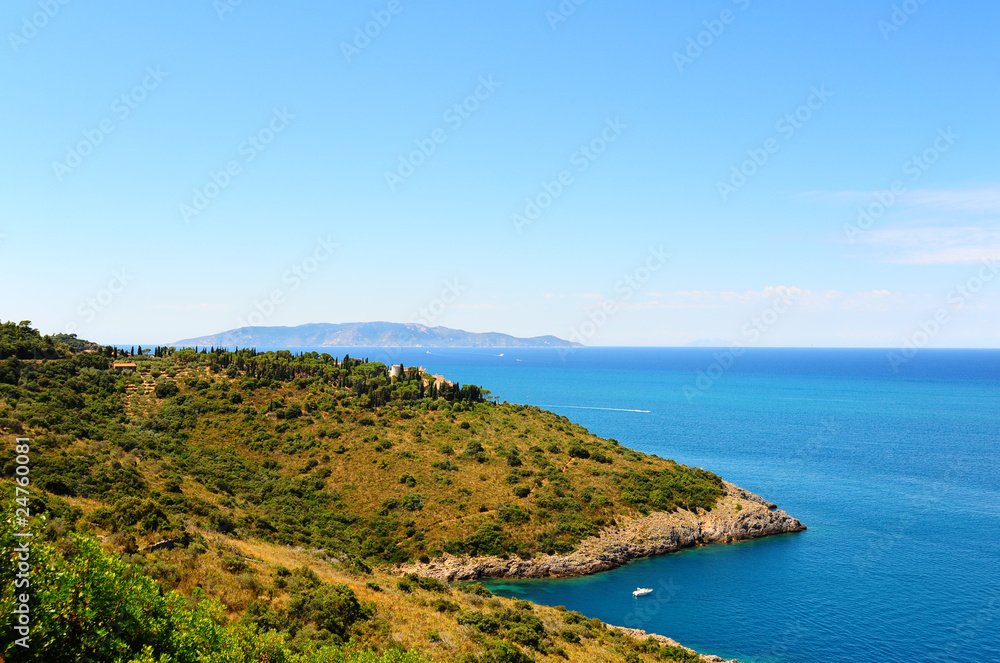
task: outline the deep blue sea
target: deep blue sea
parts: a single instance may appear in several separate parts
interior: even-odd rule
[[[806,532],[743,543],[715,545],[635,562],[619,569],[583,578],[487,583],[494,592],[567,607],[608,622],[667,635],[697,650],[744,662],[1000,662],[1000,351],[924,350],[894,371],[885,350],[751,349],[730,364],[716,349],[588,348],[571,352],[534,349],[421,349],[352,351],[352,355],[419,365],[456,381],[481,384],[502,400],[540,405],[632,448],[707,469],[774,502],[809,526]],[[630,593],[636,586],[654,587],[654,594],[636,600]]]

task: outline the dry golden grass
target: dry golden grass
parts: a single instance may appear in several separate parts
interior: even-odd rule
[[[443,596],[463,609],[492,611],[502,607],[515,605],[513,600],[497,597],[489,599],[453,590],[445,595],[415,588],[410,592],[401,591],[396,585],[398,577],[377,569],[370,576],[360,576],[349,573],[303,550],[259,541],[245,541],[208,532],[201,532],[212,544],[237,550],[246,558],[259,561],[252,566],[256,574],[268,578],[279,565],[288,568],[309,567],[324,581],[330,583],[342,583],[350,587],[360,599],[376,606],[376,620],[385,630],[376,634],[368,634],[368,644],[379,647],[395,644],[420,650],[436,661],[452,661],[467,653],[478,655],[483,651],[474,631],[458,624],[453,613],[438,612],[431,604],[434,600]],[[613,637],[608,633],[595,638],[585,638],[579,643],[568,643],[556,638],[556,644],[566,651],[570,660],[600,663],[622,660],[622,654],[615,650]],[[225,601],[257,599],[238,586],[234,576],[223,573],[212,589]],[[533,613],[540,618],[551,633],[558,633],[566,627],[561,610],[533,604]],[[566,663],[566,659],[554,654],[544,655],[531,651],[534,660]],[[265,592],[258,597],[282,605],[287,597],[278,594]],[[380,592],[368,587],[370,581],[382,587]],[[430,640],[429,633],[436,633],[439,640]],[[240,610],[229,610],[232,617],[238,616]]]
[[[667,460],[638,454],[599,437],[555,414],[535,409],[525,410],[515,406],[483,405],[470,412],[417,411],[415,418],[405,419],[392,409],[375,414],[337,407],[335,412],[314,412],[296,421],[280,422],[259,415],[247,424],[241,414],[219,415],[201,425],[194,434],[200,445],[233,448],[239,455],[260,463],[279,458],[284,476],[299,476],[310,459],[332,472],[325,486],[343,495],[347,512],[369,517],[388,499],[417,491],[424,499],[424,508],[413,512],[397,511],[400,516],[414,521],[414,527],[427,536],[427,549],[439,548],[445,540],[468,537],[502,505],[515,504],[529,510],[534,508],[534,498],[550,486],[549,467],[556,467],[572,494],[587,488],[595,495],[604,494],[614,501],[613,472],[627,468],[660,470],[672,466]],[[244,404],[261,414],[273,400],[306,405],[320,394],[285,385],[280,388],[243,392]],[[290,454],[251,450],[253,437],[262,433],[283,439],[293,435],[317,440],[317,446],[307,451]],[[570,443],[582,444],[613,459],[613,465],[572,458],[566,452]],[[601,508],[587,507],[590,519],[610,521],[617,515],[634,515],[631,510],[620,504]],[[538,533],[549,528],[549,522],[535,520],[518,528],[515,537],[522,542],[532,542]],[[532,471],[533,476],[518,478],[518,485],[530,487],[533,495],[518,499],[506,479],[514,472]],[[462,455],[467,443],[481,443],[488,459],[484,464]],[[184,492],[213,503],[219,500],[192,482],[185,482]],[[512,450],[519,452],[523,465],[510,467],[502,455]],[[431,468],[432,463],[448,461],[460,468],[458,472]],[[204,376],[238,390],[237,382],[208,374]],[[411,489],[400,483],[400,476],[412,475],[418,484]],[[364,427],[357,421],[370,416],[377,425]],[[183,394],[193,391],[178,380]],[[550,445],[557,445],[561,452],[549,452]],[[277,433],[281,426],[289,426],[284,434]],[[543,449],[542,453],[530,453],[530,448]],[[378,449],[387,442],[392,444],[389,449]],[[320,437],[324,432],[338,437]]]
[[[277,459],[284,477],[301,477],[308,461],[318,461],[317,470],[329,469],[325,487],[344,496],[338,509],[368,518],[388,500],[416,491],[424,497],[423,509],[393,511],[426,537],[425,549],[432,553],[446,541],[468,537],[501,506],[513,503],[537,514],[536,496],[564,493],[577,499],[585,489],[594,496],[606,495],[616,503],[586,507],[586,517],[601,522],[637,515],[618,501],[614,474],[627,468],[661,470],[674,466],[672,462],[630,451],[592,434],[563,417],[531,407],[484,404],[469,411],[411,410],[411,419],[390,408],[373,414],[338,405],[325,412],[309,406],[324,394],[316,386],[303,390],[290,385],[248,392],[240,389],[237,381],[204,370],[183,369],[168,378],[166,362],[154,359],[140,370],[150,382],[149,368],[162,371],[161,380],[174,380],[187,397],[226,399],[225,389],[198,393],[182,381],[193,376],[240,393],[244,401],[231,412],[204,417],[190,434],[191,444],[229,449],[258,464]],[[208,541],[208,551],[164,550],[142,555],[148,569],[171,567],[160,579],[163,584],[189,596],[196,586],[224,602],[231,618],[237,618],[255,598],[283,606],[289,597],[274,584],[276,566],[311,568],[325,582],[347,584],[362,600],[376,605],[375,626],[364,633],[370,644],[381,648],[394,643],[426,652],[434,661],[452,661],[467,653],[483,653],[478,634],[458,624],[453,613],[438,611],[430,604],[441,595],[423,590],[401,591],[387,567],[374,569],[370,576],[359,576],[301,549],[257,540],[228,537],[202,528],[200,520],[187,518],[187,528]],[[621,637],[603,633],[574,644],[550,635],[573,661],[622,661]],[[201,500],[237,517],[248,504],[211,488],[185,475],[180,488],[185,498]],[[121,454],[113,460],[134,466],[152,490],[165,492],[164,460]],[[494,610],[514,603],[504,598],[487,599],[453,590],[446,597],[464,609]],[[301,405],[309,414],[293,421],[276,421],[263,416],[272,400]],[[552,520],[535,519],[507,529],[518,542],[533,542],[537,534],[551,528]],[[554,635],[566,627],[561,610],[535,605],[533,611]],[[165,403],[153,395],[134,395],[130,416],[143,417]],[[613,458],[612,465],[570,457],[567,452],[571,442]],[[305,452],[283,453],[279,448],[294,436],[317,443]],[[263,432],[277,440],[278,451],[252,449],[255,438]],[[98,500],[68,497],[66,501],[88,513],[105,504]],[[225,560],[234,553],[245,559],[246,569],[235,574],[226,569]],[[516,498],[509,475],[528,470],[515,484],[531,488],[529,497]],[[462,454],[469,443],[482,444],[485,463]],[[505,456],[515,448],[524,464],[512,468]],[[164,538],[156,533],[137,537],[140,547]],[[459,471],[436,470],[431,464],[446,461],[460,467]],[[561,657],[530,652],[535,661],[565,661]],[[407,473],[417,480],[413,488],[399,482]],[[372,417],[375,425],[361,425],[364,417]],[[382,592],[369,588],[369,581],[381,586]],[[120,542],[110,540],[105,546],[114,549]],[[253,416],[244,417],[245,408],[252,408]]]

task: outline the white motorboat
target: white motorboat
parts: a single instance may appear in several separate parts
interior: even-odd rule
[[[636,597],[647,595],[653,592],[653,588],[642,588],[640,587],[632,592],[633,596]]]

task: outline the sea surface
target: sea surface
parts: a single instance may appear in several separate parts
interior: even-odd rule
[[[722,350],[702,348],[475,349],[408,349],[350,350],[351,355],[421,366],[459,382],[481,384],[501,400],[543,406],[629,447],[707,469],[775,503],[808,526],[808,531],[736,544],[718,544],[634,562],[616,570],[582,578],[488,582],[493,592],[572,609],[611,623],[666,635],[698,650],[745,662],[1000,662],[1000,351],[923,350],[894,368],[886,350],[750,349],[736,359]],[[652,595],[636,599],[630,592],[638,586],[655,588]],[[341,357],[345,350],[322,349]]]

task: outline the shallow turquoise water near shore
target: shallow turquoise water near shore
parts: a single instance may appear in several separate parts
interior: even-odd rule
[[[584,578],[487,583],[496,593],[567,607],[609,622],[664,634],[694,648],[744,662],[973,661],[985,663],[1000,660],[1000,351],[922,351],[897,373],[892,370],[884,350],[750,350],[694,398],[684,396],[720,351],[699,349],[588,348],[564,355],[556,350],[419,349],[351,351],[374,360],[405,361],[456,380],[484,385],[503,400],[541,405],[629,447],[703,467],[774,502],[810,527],[807,532],[736,544],[716,545],[634,562],[620,569]],[[654,587],[654,594],[636,600],[630,593],[637,586]]]

